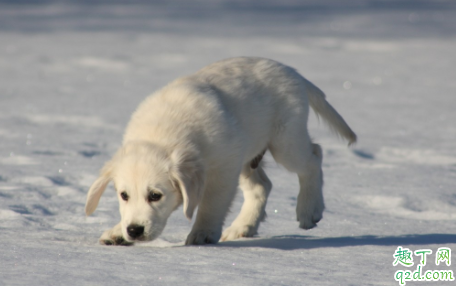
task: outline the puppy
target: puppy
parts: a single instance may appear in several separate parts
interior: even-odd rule
[[[121,222],[101,235],[100,244],[130,244],[134,242],[153,240],[161,234],[171,213],[182,204],[185,216],[190,220],[198,206],[194,225],[186,240],[186,245],[200,245],[256,235],[260,223],[265,217],[265,207],[272,185],[260,163],[262,155],[268,149],[275,160],[289,171],[297,174],[300,186],[297,202],[296,213],[300,228],[307,229],[313,228],[322,217],[324,206],[322,190],[323,176],[321,168],[322,160],[321,146],[312,143],[307,130],[309,106],[328,123],[333,130],[351,144],[356,141],[356,135],[337,112],[326,100],[323,92],[293,69],[275,61],[261,58],[239,57],[216,62],[187,77],[179,78],[144,100],[132,116],[124,135],[122,146],[113,157],[102,169],[99,177],[93,184],[88,192],[85,211],[88,216],[94,212],[101,196],[110,181],[114,182],[120,206]],[[240,213],[230,227],[222,233],[222,226],[238,186],[243,191],[244,203]]]

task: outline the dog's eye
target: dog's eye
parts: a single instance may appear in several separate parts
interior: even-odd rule
[[[125,191],[120,194],[121,198],[125,201],[128,201],[129,197],[127,193]]]
[[[149,202],[155,202],[160,200],[162,196],[162,194],[157,192],[151,191],[153,192],[149,192],[148,198],[147,198]]]

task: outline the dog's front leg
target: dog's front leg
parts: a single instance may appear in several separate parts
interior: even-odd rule
[[[105,231],[102,235],[99,240],[100,244],[107,245],[117,245],[128,246],[134,244],[131,242],[129,242],[124,239],[122,234],[121,223],[119,222],[118,224],[111,229]]]
[[[227,176],[227,173],[221,176],[209,176],[203,196],[203,197],[199,205],[196,219],[192,229],[186,240],[186,245],[193,245],[214,244],[218,242],[221,236],[223,225],[225,218],[236,192],[237,186],[237,177],[239,173],[233,172],[229,172],[233,175]]]
[[[252,169],[248,163],[244,168],[241,174],[239,182],[240,187],[244,195],[244,203],[240,213],[230,226],[223,232],[221,241],[225,241],[232,240],[243,237],[253,237],[257,232],[260,222],[266,218],[265,210],[267,199],[273,185],[260,165],[256,169]]]

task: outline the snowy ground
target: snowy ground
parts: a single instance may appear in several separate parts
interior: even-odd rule
[[[61,4],[43,0],[38,6],[22,1],[0,1],[0,239],[3,246],[0,252],[0,285],[384,285],[398,285],[394,278],[394,272],[407,267],[391,265],[398,245],[412,249],[450,247],[456,251],[456,98],[456,5],[449,1],[378,0],[340,1],[217,1],[180,2],[160,1],[153,5],[95,5],[88,2]],[[358,134],[360,143],[349,149],[312,116],[309,128],[314,140],[324,147],[324,162],[326,211],[317,228],[307,231],[298,228],[294,211],[298,187],[297,179],[267,157],[267,172],[275,185],[267,206],[268,220],[260,226],[259,237],[202,247],[182,247],[191,225],[179,210],[174,213],[160,239],[151,243],[129,247],[108,247],[97,244],[98,236],[119,221],[117,201],[111,188],[105,193],[96,212],[90,218],[84,215],[85,194],[103,164],[120,144],[122,133],[131,113],[144,97],[176,77],[190,73],[213,61],[238,55],[248,55],[272,58],[293,66],[327,93],[329,100]],[[228,225],[240,209],[242,199],[239,195],[227,220]],[[433,254],[425,269],[455,270],[454,266],[435,266]],[[421,282],[406,285],[449,285],[453,282]]]

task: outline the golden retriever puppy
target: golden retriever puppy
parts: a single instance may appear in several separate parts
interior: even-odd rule
[[[120,206],[121,222],[100,237],[101,244],[129,244],[133,242],[153,240],[161,234],[171,213],[182,204],[186,218],[191,219],[197,208],[197,213],[193,227],[186,240],[186,245],[216,243],[220,240],[231,240],[255,235],[260,223],[265,217],[265,207],[272,185],[260,163],[262,156],[268,149],[276,162],[298,175],[300,186],[296,210],[297,219],[301,228],[310,230],[321,219],[324,208],[322,189],[323,177],[321,168],[322,151],[320,146],[312,143],[307,130],[309,106],[328,123],[332,129],[351,144],[356,141],[356,135],[337,112],[326,100],[323,92],[293,69],[275,61],[261,58],[240,57],[220,61],[210,65],[191,75],[177,79],[144,100],[132,116],[124,135],[122,146],[113,157],[102,169],[99,177],[93,184],[88,193],[85,211],[88,216],[94,212],[101,196],[110,181],[114,182]],[[243,190],[244,202],[240,213],[233,223],[222,233],[224,221],[238,186]]]

